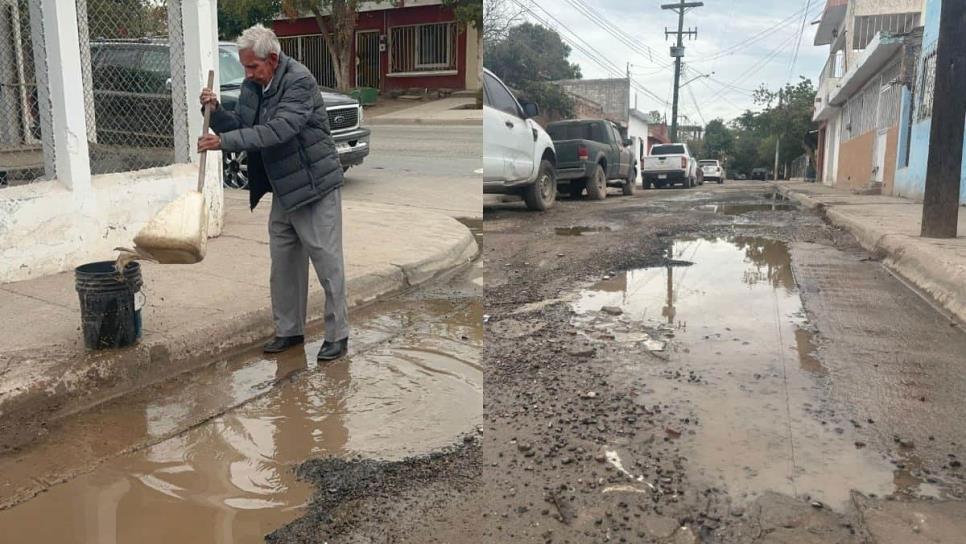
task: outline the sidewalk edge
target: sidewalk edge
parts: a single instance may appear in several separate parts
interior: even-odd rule
[[[851,217],[848,213],[787,187],[776,185],[777,189],[788,198],[795,200],[807,208],[820,210],[826,221],[833,225],[848,230],[865,250],[875,255],[883,257],[883,264],[896,275],[926,296],[943,310],[961,322],[966,323],[966,264],[953,262],[947,253],[935,245],[904,234],[894,233],[868,225]]]
[[[123,395],[202,368],[216,361],[247,350],[273,333],[274,325],[270,306],[250,311],[228,323],[215,323],[196,329],[192,334],[158,338],[140,343],[134,347],[97,357],[89,357],[71,364],[65,364],[66,370],[54,380],[41,382],[4,400],[0,405],[0,451],[32,440],[50,422],[104,403]],[[477,241],[469,229],[454,220],[466,232],[457,240],[444,246],[434,255],[419,261],[396,264],[388,263],[369,273],[349,279],[348,285],[350,310],[427,282],[444,273],[472,261],[478,253]],[[307,317],[311,324],[321,322],[324,294],[320,291],[312,291],[309,298],[309,307],[315,310]],[[65,362],[77,356],[64,353]]]

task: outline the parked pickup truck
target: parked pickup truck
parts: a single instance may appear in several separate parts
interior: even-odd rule
[[[483,193],[517,195],[522,197],[529,209],[540,211],[550,208],[555,202],[557,189],[555,174],[556,157],[553,143],[550,137],[533,118],[539,115],[539,108],[532,102],[519,102],[504,83],[493,73],[484,68],[483,143]]]
[[[657,144],[651,148],[650,156],[642,158],[642,171],[644,188],[649,189],[653,187],[668,187],[678,183],[686,187],[693,187],[697,184],[703,184],[703,178],[697,166],[698,162],[693,156],[685,143],[674,143],[672,144]]]
[[[550,123],[546,129],[554,143],[557,155],[557,188],[574,196],[580,195],[585,188],[589,197],[594,200],[606,199],[608,186],[621,187],[625,195],[633,194],[636,186],[637,170],[630,141],[622,137],[617,127],[608,120],[572,120]]]

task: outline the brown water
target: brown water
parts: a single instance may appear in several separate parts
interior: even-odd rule
[[[0,512],[0,542],[51,544],[88,543],[226,543],[261,542],[265,534],[296,517],[313,490],[295,479],[292,467],[308,458],[328,455],[396,458],[433,451],[449,445],[482,421],[482,374],[478,358],[482,339],[482,309],[477,301],[438,299],[382,306],[355,330],[350,358],[319,366],[314,359],[318,342],[278,357],[249,356],[227,360],[186,381],[173,382],[80,416],[59,436],[22,455],[0,461],[4,493],[41,481],[56,481],[72,471],[82,471],[106,452],[129,448],[137,450],[114,458],[20,505]],[[185,432],[178,431],[218,406],[235,407]]]
[[[698,209],[702,211],[707,211],[723,215],[738,216],[754,212],[783,211],[790,211],[795,209],[794,205],[787,203],[780,203],[774,202],[760,203],[715,204],[700,206]]]
[[[556,235],[565,236],[587,236],[596,235],[605,232],[610,232],[613,228],[604,226],[574,226],[572,227],[557,227],[555,230]]]
[[[838,424],[821,411],[830,384],[804,313],[793,275],[787,244],[769,239],[740,237],[732,239],[699,239],[675,241],[668,249],[670,259],[694,262],[692,266],[632,270],[604,280],[581,293],[574,305],[577,323],[589,331],[647,331],[650,338],[670,342],[659,357],[625,355],[626,364],[614,372],[646,381],[647,389],[642,400],[648,404],[668,403],[696,416],[698,425],[685,426],[680,446],[694,477],[706,485],[726,487],[736,496],[752,497],[766,491],[813,497],[837,507],[845,505],[852,489],[879,495],[901,492],[936,495],[934,486],[911,480],[907,471],[901,473],[882,456],[854,443],[862,440],[851,426]],[[598,311],[604,306],[620,306],[625,313],[618,318]],[[674,378],[669,369],[699,378],[695,381]]]

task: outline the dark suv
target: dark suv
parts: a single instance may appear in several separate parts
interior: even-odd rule
[[[170,55],[168,43],[159,39],[138,41],[104,41],[91,43],[91,54],[98,143],[142,147],[171,147],[173,140]],[[363,111],[359,101],[322,86],[321,91],[328,113],[330,128],[344,170],[361,163],[369,153],[370,130],[362,127]],[[245,74],[235,44],[222,42],[219,46],[220,99],[222,107],[231,110],[236,106]],[[224,153],[224,181],[227,186],[243,189],[248,184],[246,156],[243,152],[236,154]],[[197,112],[193,101],[188,107]]]

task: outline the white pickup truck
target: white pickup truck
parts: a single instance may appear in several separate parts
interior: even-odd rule
[[[703,177],[698,169],[698,161],[696,161],[685,143],[674,143],[672,144],[658,144],[653,146],[649,156],[641,158],[641,169],[644,189],[669,187],[679,183],[687,188],[703,183]]]

